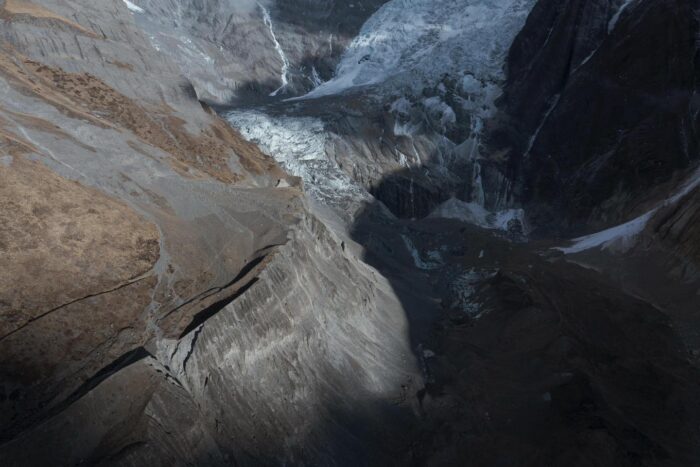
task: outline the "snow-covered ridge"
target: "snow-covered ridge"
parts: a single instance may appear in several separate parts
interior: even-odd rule
[[[557,247],[556,249],[566,254],[573,254],[578,253],[598,247],[604,250],[610,250],[623,253],[633,247],[637,236],[643,231],[647,224],[658,211],[665,207],[676,203],[700,185],[700,170],[697,170],[676,193],[639,217],[627,222],[600,232],[574,239],[569,247]]]

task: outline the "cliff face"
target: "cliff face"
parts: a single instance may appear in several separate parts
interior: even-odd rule
[[[695,12],[698,6],[695,1],[620,1],[603,0],[590,2],[568,1],[540,1],[510,50],[504,106],[512,119],[516,143],[513,149],[513,161],[520,178],[518,197],[527,205],[536,225],[567,231],[595,230],[628,220],[673,193],[680,181],[691,174],[698,161],[697,47],[698,27]]]
[[[0,86],[4,95],[0,110],[0,226],[0,253],[4,264],[0,276],[0,409],[1,456],[8,465],[43,465],[57,455],[67,464],[104,462],[123,465],[214,463],[246,458],[253,450],[268,451],[270,462],[299,455],[302,450],[311,458],[340,453],[349,446],[319,443],[351,425],[363,407],[390,405],[400,415],[402,394],[419,381],[408,346],[403,312],[391,289],[372,279],[373,271],[356,259],[353,245],[327,230],[308,210],[297,179],[287,176],[272,160],[197,101],[191,84],[181,75],[179,66],[157,50],[125,4],[111,1],[6,0],[0,3]],[[30,449],[36,445],[54,446],[55,451]],[[284,421],[276,414],[287,409]]]
[[[232,102],[257,102],[303,94],[331,77],[339,59],[348,44],[355,36],[366,19],[387,0],[374,0],[352,3],[329,0],[306,0],[292,3],[279,0],[249,1],[225,0],[144,0],[133,11],[136,22],[146,31],[157,48],[178,64],[193,84],[200,99],[217,104],[228,104]]]
[[[697,348],[697,288],[699,282],[697,248],[700,242],[694,222],[698,206],[700,147],[698,137],[698,3],[693,1],[585,1],[539,1],[508,53],[508,79],[501,105],[506,116],[490,140],[509,151],[508,170],[515,182],[512,197],[522,204],[540,235],[567,235],[600,232],[580,239],[582,246],[566,251],[579,255],[577,261],[592,265],[636,296],[643,297],[673,316],[691,348]]]

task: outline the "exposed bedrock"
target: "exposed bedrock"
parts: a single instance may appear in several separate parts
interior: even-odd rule
[[[202,310],[201,323],[177,339],[159,339],[146,346],[151,352],[131,353],[96,375],[57,411],[1,447],[8,465],[43,465],[47,451],[41,450],[27,456],[27,446],[50,445],[67,466],[79,462],[115,465],[187,465],[192,462],[201,465],[277,465],[284,462],[333,464],[374,462],[400,454],[398,448],[385,444],[387,430],[414,418],[412,396],[422,385],[408,341],[408,329],[404,314],[389,284],[353,256],[349,245],[344,253],[336,238],[315,218],[308,214],[292,232],[290,241],[269,254],[266,267],[241,291]],[[83,442],[63,443],[66,431]],[[97,419],[112,427],[108,430],[94,428]]]
[[[379,210],[367,209],[354,225],[353,236],[367,246],[366,261],[379,269],[391,282],[402,302],[411,323],[427,388],[419,394],[423,416],[420,423],[409,427],[413,443],[408,455],[415,465],[580,465],[631,466],[693,465],[700,455],[695,439],[700,411],[695,395],[700,385],[696,354],[687,352],[686,328],[681,328],[656,306],[630,294],[605,275],[526,244],[508,241],[476,227],[453,220],[431,218],[417,221],[388,221]],[[431,325],[430,313],[441,317],[436,325]]]
[[[508,79],[501,105],[504,116],[489,137],[490,143],[508,153],[513,198],[522,202],[536,235],[572,236],[601,231],[598,242],[575,253],[574,261],[598,269],[625,290],[648,301],[671,316],[689,348],[698,349],[698,262],[696,250],[700,242],[693,219],[697,218],[700,150],[698,143],[698,29],[696,1],[606,1],[539,1],[509,51]]]
[[[511,160],[518,179],[516,195],[526,206],[533,221],[539,228],[568,233],[599,230],[634,218],[670,195],[682,180],[691,174],[699,159],[697,86],[698,42],[697,2],[688,0],[590,1],[539,1],[510,51],[503,107],[511,118],[510,135],[498,133],[491,138],[497,145],[512,142]]]
[[[250,101],[257,102],[303,94],[331,77],[340,56],[363,24],[386,0],[367,0],[351,3],[332,0],[306,0],[291,2],[279,0],[184,0],[143,0],[134,14],[136,22],[146,30],[156,47],[179,65],[184,75],[192,82],[199,98],[213,104],[228,104],[232,102]]]
[[[569,465],[690,466],[698,459],[700,320],[698,316],[700,199],[697,180],[696,2],[689,0],[497,0],[287,1],[189,0],[0,0],[0,435],[0,460],[9,466],[78,465]],[[593,232],[633,221],[562,247],[544,236]],[[534,226],[539,242],[525,242]]]
[[[408,326],[397,296],[377,272],[357,259],[361,249],[341,233],[330,232],[310,211],[299,182],[200,102],[177,64],[156,48],[125,2],[101,1],[0,0],[0,182],[0,255],[2,262],[0,293],[0,457],[6,465],[87,464],[142,465],[276,464],[304,459],[319,463],[353,454],[360,459],[390,456],[392,451],[375,443],[386,424],[413,418],[412,396],[423,384],[408,340]]]

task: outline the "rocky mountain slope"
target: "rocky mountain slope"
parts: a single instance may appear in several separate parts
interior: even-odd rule
[[[307,208],[298,182],[198,101],[176,63],[157,51],[124,2],[5,0],[1,5],[2,153],[2,270],[0,355],[1,455],[4,465],[44,465],[59,458],[62,465],[88,463],[184,465],[190,463],[223,464],[265,451],[268,459],[321,458],[354,449],[351,439],[345,444],[321,443],[327,436],[339,441],[352,420],[363,415],[381,428],[375,407],[389,406],[399,415],[411,405],[400,402],[420,379],[405,337],[406,322],[397,298],[372,269],[357,260],[356,247],[331,232]],[[286,422],[274,414],[287,412]]]
[[[695,0],[415,0],[337,1],[147,0],[0,0],[0,259],[0,457],[5,465],[548,465],[673,466],[698,464],[700,322],[696,78],[698,35]]]
[[[312,196],[354,214],[353,236],[368,249],[365,258],[389,278],[404,304],[428,387],[421,400],[425,418],[413,434],[421,442],[410,450],[412,462],[444,464],[459,460],[470,465],[572,465],[692,465],[698,458],[690,415],[681,422],[669,413],[697,413],[691,389],[697,384],[698,298],[694,194],[697,189],[694,98],[697,49],[695,7],[690,2],[661,6],[652,2],[409,2],[390,2],[368,21],[341,61],[335,77],[299,100],[255,109],[233,109],[227,119],[312,187]],[[548,241],[524,248],[537,256],[520,256],[519,247],[479,241],[481,233],[438,223],[446,217],[500,231],[510,240],[523,241],[523,234]],[[650,38],[660,30],[669,31],[649,54]],[[364,192],[364,209],[343,200]],[[433,335],[419,329],[432,329],[430,317],[443,316]],[[626,378],[649,388],[639,392],[625,384]],[[585,235],[571,242],[550,237]],[[655,348],[648,354],[633,350],[639,345]],[[505,388],[508,377],[516,381],[513,392]],[[659,426],[675,427],[670,438]],[[572,263],[599,271],[586,273]],[[649,338],[663,335],[657,347]],[[421,300],[437,299],[441,307]]]
[[[503,101],[505,123],[489,137],[496,147],[506,146],[511,155],[508,168],[516,181],[513,196],[521,202],[532,222],[544,235],[601,232],[583,237],[565,252],[580,257],[576,260],[596,267],[637,297],[643,297],[677,319],[676,324],[693,350],[697,348],[697,290],[700,280],[696,251],[698,238],[693,220],[698,210],[696,199],[700,183],[698,139],[698,25],[696,12],[700,5],[692,1],[655,2],[639,1],[563,2],[539,2],[511,48],[508,61],[509,76]]]
[[[698,82],[696,1],[610,1],[590,2],[540,2],[512,47],[508,60],[509,78],[504,101],[519,137],[512,163],[520,165],[522,185],[519,196],[542,225],[572,230],[595,229],[631,219],[635,212],[644,213],[661,198],[669,197],[698,164],[698,103],[695,97]]]
[[[304,93],[331,77],[336,64],[343,51],[365,21],[386,0],[365,0],[353,3],[324,0],[304,0],[291,3],[279,0],[210,0],[202,1],[144,0],[131,9],[136,21],[148,34],[158,50],[170,56],[193,84],[199,98],[213,104],[227,104],[233,101],[260,101],[270,97],[282,98]]]

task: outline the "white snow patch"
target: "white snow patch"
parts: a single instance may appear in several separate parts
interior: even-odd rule
[[[627,251],[633,244],[633,242],[637,235],[642,232],[648,221],[657,210],[657,208],[639,217],[621,225],[590,235],[578,238],[573,240],[574,244],[569,247],[561,247],[555,248],[567,254],[573,254],[597,247],[619,251]]]
[[[700,170],[697,170],[677,192],[654,208],[642,215],[632,220],[625,223],[597,233],[577,238],[572,240],[572,245],[568,247],[556,247],[555,249],[561,251],[566,254],[574,254],[594,248],[599,247],[604,250],[609,250],[623,253],[629,250],[634,244],[636,238],[644,229],[651,218],[662,208],[678,202],[682,198],[700,185]]]
[[[510,221],[515,220],[519,221],[523,228],[523,233],[527,233],[526,228],[525,211],[521,209],[510,209],[494,212],[488,211],[480,204],[473,202],[468,203],[455,198],[451,198],[437,207],[428,217],[455,219],[488,229],[507,231]]]
[[[461,85],[462,87],[462,91],[466,93],[475,94],[481,91],[482,87],[482,83],[478,80],[471,74],[468,74],[463,77]]]
[[[123,0],[124,3],[130,11],[138,13],[144,13],[144,9],[136,5],[130,1],[128,0]]]
[[[432,251],[428,252],[428,260],[424,260],[421,254],[415,246],[409,236],[401,233],[401,236],[407,249],[411,255],[415,266],[424,270],[431,270],[439,268],[443,265],[441,255],[436,251]]]

